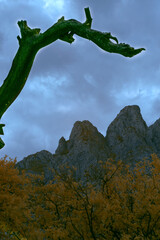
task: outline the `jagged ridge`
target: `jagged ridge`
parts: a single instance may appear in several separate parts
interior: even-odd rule
[[[70,166],[74,166],[78,169],[76,173],[78,177],[82,177],[86,169],[88,169],[91,164],[96,165],[99,160],[104,161],[108,158],[112,158],[116,160],[120,159],[124,162],[134,166],[137,161],[143,160],[143,158],[150,158],[151,153],[155,153],[160,157],[160,118],[152,125],[148,127],[141,114],[139,106],[133,105],[124,107],[108,127],[105,138],[89,121],[76,121],[70,135],[69,140],[66,141],[63,136],[60,140],[54,155],[44,150],[28,156],[16,164],[19,169],[24,169],[35,174],[44,172],[47,179],[52,179],[52,167],[57,168],[63,164],[67,164]]]

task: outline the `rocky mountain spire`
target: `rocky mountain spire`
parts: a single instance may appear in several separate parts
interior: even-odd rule
[[[60,139],[59,144],[55,153],[54,157],[56,162],[59,163],[63,164],[67,164],[70,166],[75,166],[77,169],[77,177],[81,177],[85,170],[92,164],[97,164],[97,162],[103,158],[103,159],[107,159],[109,155],[109,150],[106,144],[104,136],[100,133],[98,132],[97,128],[92,125],[89,121],[84,120],[84,121],[76,121],[73,127],[68,141],[67,141],[63,138]]]
[[[122,159],[124,162],[131,163],[133,162],[142,160],[142,158],[147,157],[153,152],[155,151],[154,145],[150,143],[150,145],[148,145],[148,127],[146,123],[143,119],[140,110],[139,106],[135,105],[131,105],[133,106],[127,106],[123,108],[114,120],[109,126],[107,130],[106,137],[106,143],[112,153],[114,158],[118,160],[118,159]]]

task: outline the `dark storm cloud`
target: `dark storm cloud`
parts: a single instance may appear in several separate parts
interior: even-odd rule
[[[0,1],[0,19],[3,20],[4,26],[0,33],[0,46],[1,54],[0,58],[1,80],[7,74],[14,56],[18,48],[18,42],[16,38],[20,33],[17,24],[17,20],[26,19],[30,27],[40,27],[43,32],[58,20],[58,18],[64,15],[66,19],[74,18],[81,22],[85,21],[84,7],[90,6],[93,22],[92,28],[102,31],[110,32],[120,40],[118,41],[127,43],[136,48],[145,47],[146,51],[131,59],[115,54],[106,53],[90,41],[75,36],[75,42],[71,45],[60,40],[41,50],[37,55],[28,80],[23,90],[17,99],[7,111],[1,121],[7,125],[4,129],[5,135],[1,137],[7,145],[1,151],[1,155],[7,154],[11,157],[17,156],[19,160],[28,155],[44,149],[54,152],[58,144],[58,141],[61,136],[68,138],[72,127],[75,121],[85,119],[90,121],[105,135],[108,126],[122,108],[127,105],[136,104],[140,106],[143,118],[149,125],[159,118],[160,114],[159,110],[160,84],[160,41],[159,26],[160,18],[159,14],[160,6],[160,2],[147,0],[143,1],[110,0],[96,1],[86,0],[76,1],[72,0],[64,2],[63,8],[44,8],[44,1]]]

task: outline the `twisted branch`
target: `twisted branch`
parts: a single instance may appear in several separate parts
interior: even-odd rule
[[[56,23],[43,33],[41,33],[39,28],[32,29],[28,26],[26,21],[19,21],[18,24],[21,34],[22,35],[17,37],[19,44],[19,48],[15,57],[8,75],[0,88],[0,119],[5,112],[18,96],[22,90],[25,84],[29,74],[34,61],[35,56],[40,49],[46,46],[59,39],[66,42],[70,43],[70,44],[74,42],[73,34],[76,34],[81,37],[90,40],[102,49],[107,52],[120,54],[126,57],[132,57],[141,52],[144,48],[135,49],[127,44],[121,43],[119,45],[117,38],[112,36],[111,33],[103,32],[91,29],[92,20],[89,8],[85,8],[86,21],[83,23],[73,19],[67,20],[64,19],[64,16],[57,21]],[[4,134],[3,131],[4,124],[0,124],[0,135]],[[4,143],[0,137],[0,148],[4,147]],[[109,39],[113,39],[116,43],[114,43]]]

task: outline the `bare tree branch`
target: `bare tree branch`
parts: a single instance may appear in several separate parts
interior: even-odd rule
[[[35,56],[40,49],[50,44],[59,39],[63,41],[67,42],[71,44],[74,40],[73,35],[75,34],[83,38],[90,40],[102,49],[107,52],[120,54],[126,57],[132,57],[137,54],[141,52],[145,48],[135,49],[127,44],[121,43],[119,45],[117,38],[112,36],[111,33],[103,32],[91,29],[92,20],[89,8],[85,8],[86,21],[83,23],[73,19],[65,20],[64,17],[60,18],[56,23],[43,33],[40,33],[40,29],[38,28],[33,29],[29,28],[26,21],[19,21],[18,24],[21,34],[21,38],[19,35],[17,38],[19,42],[19,48],[15,57],[8,75],[0,88],[0,119],[5,112],[18,96],[22,90],[25,84],[29,74],[34,61]],[[2,133],[2,128],[5,124],[0,124],[0,136]],[[0,139],[0,149],[4,146],[2,139]],[[114,43],[109,39],[113,39],[116,43]]]

